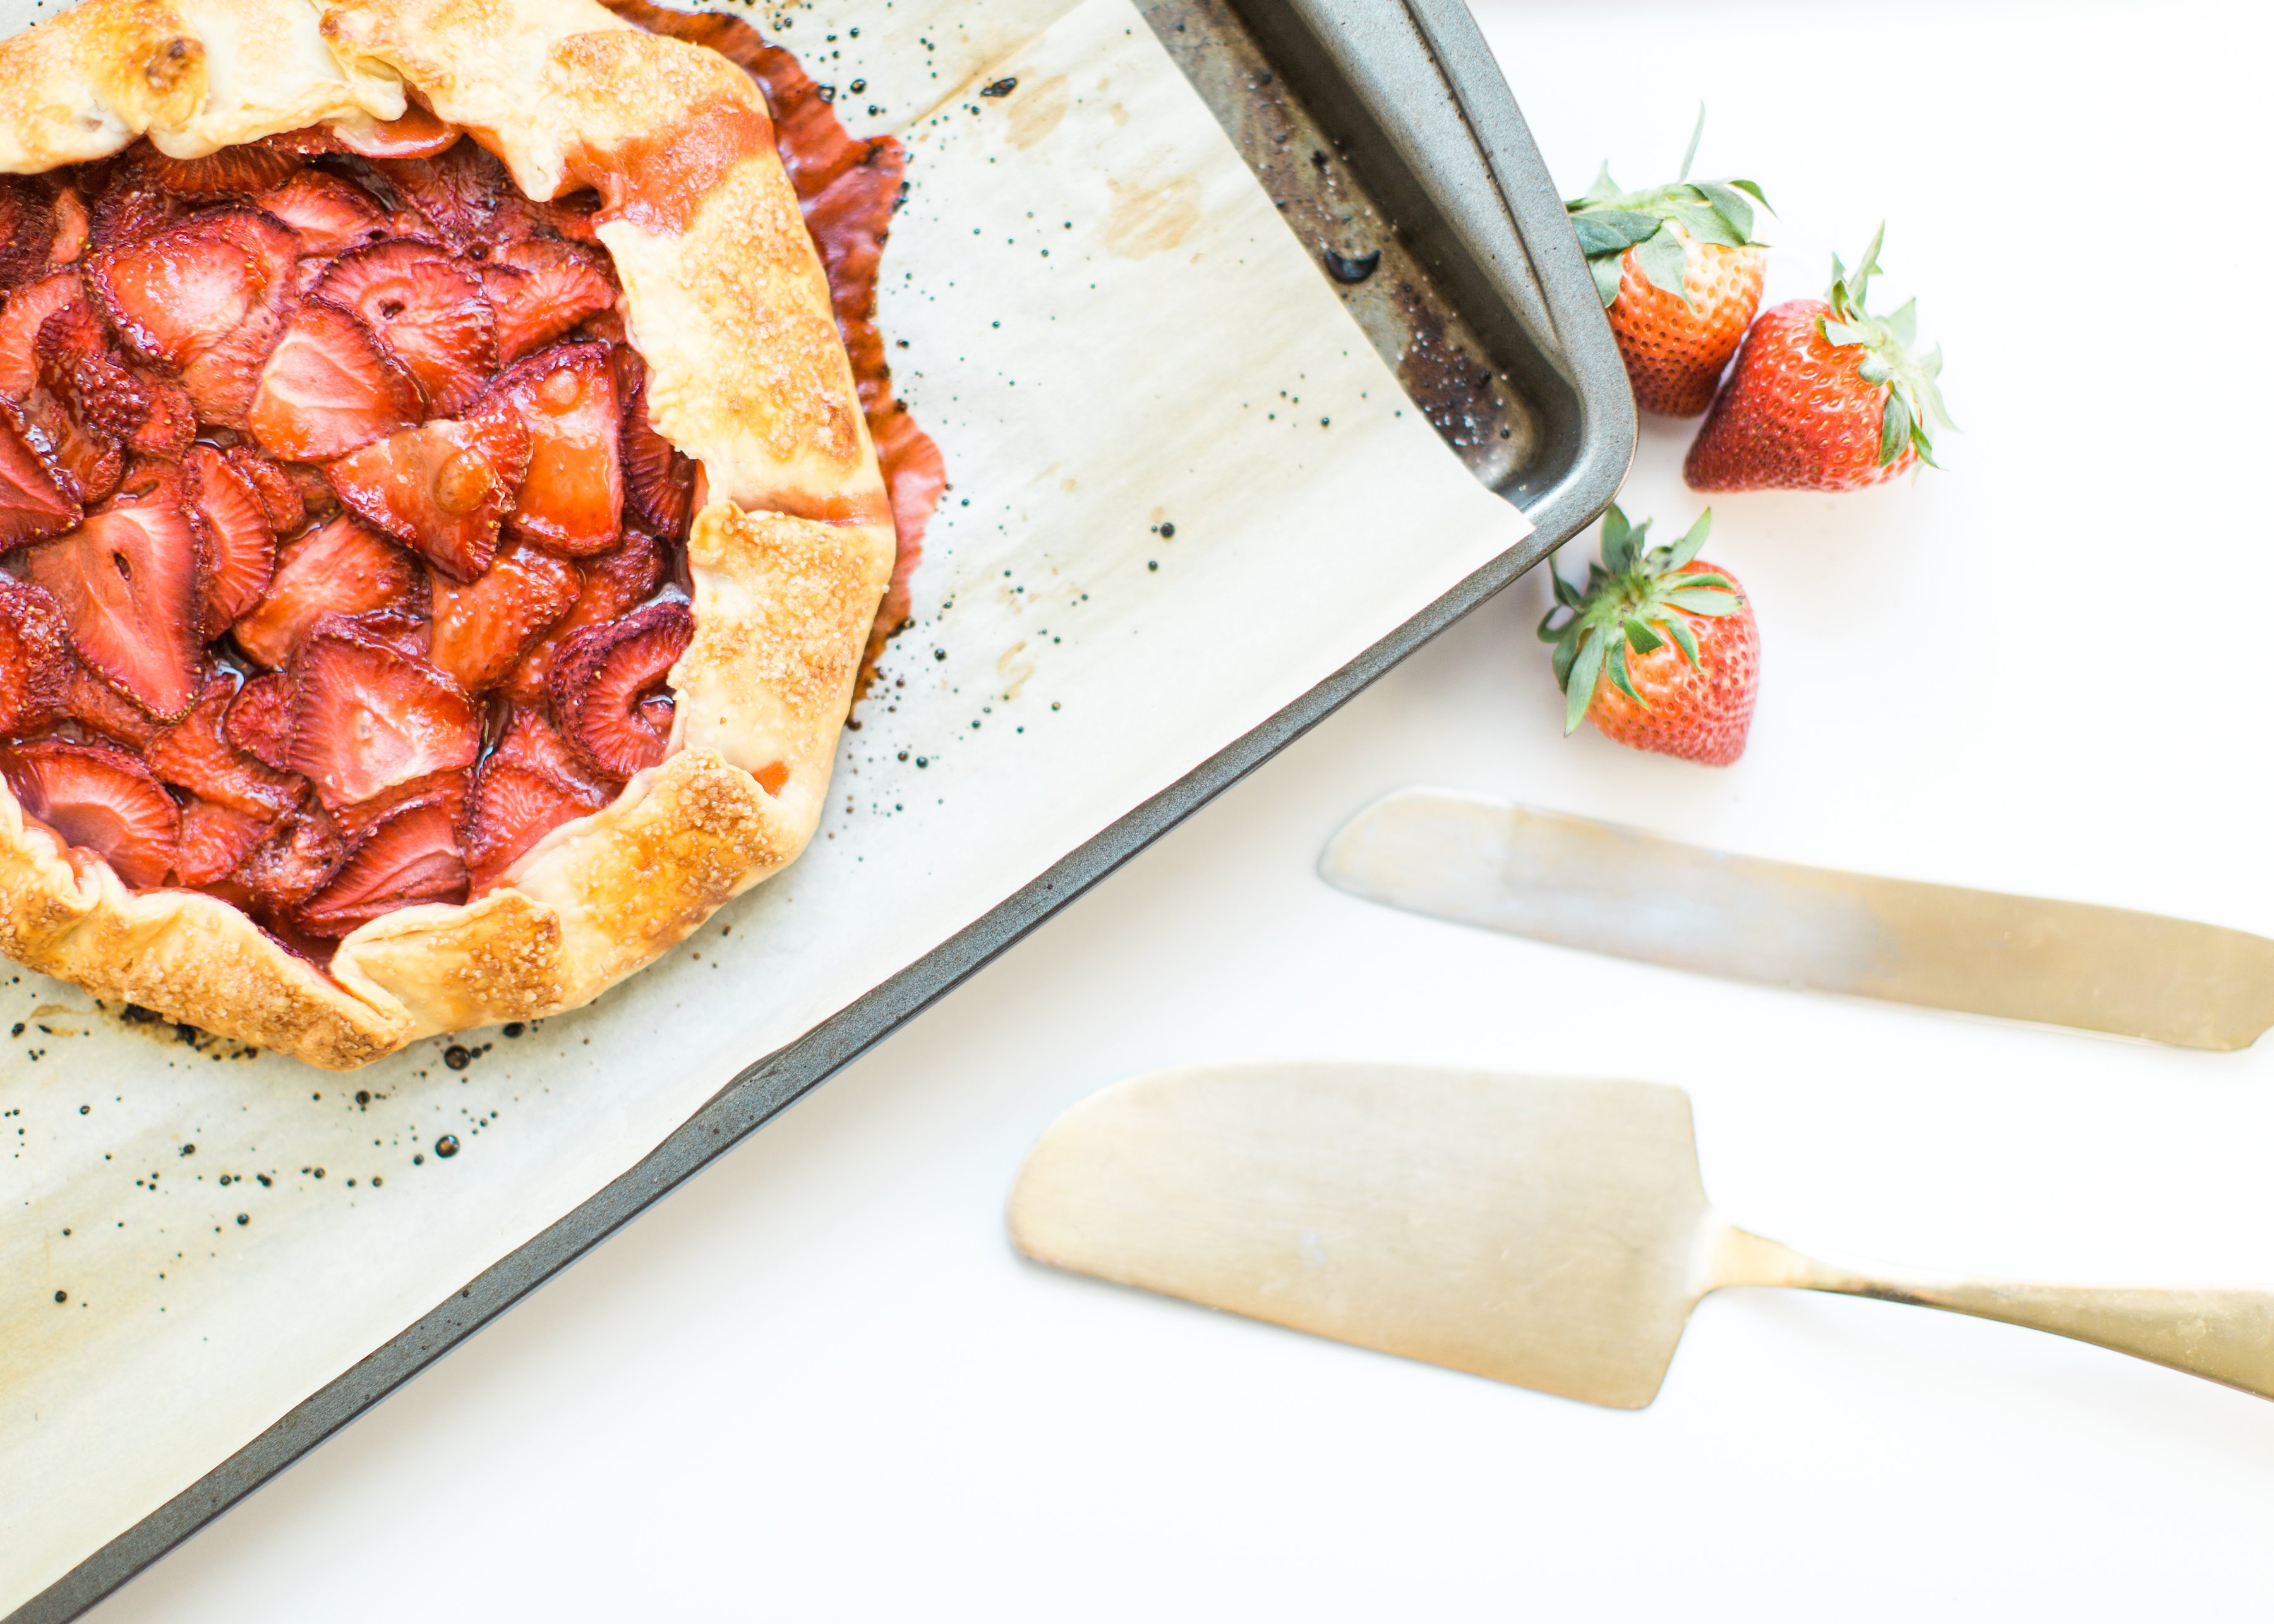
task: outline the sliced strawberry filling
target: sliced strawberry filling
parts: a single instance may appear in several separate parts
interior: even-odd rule
[[[433,156],[376,160],[372,167],[431,225],[434,235],[453,250],[463,251],[486,231],[502,196],[513,184],[502,164],[471,139],[462,139]]]
[[[118,248],[148,240],[189,214],[189,206],[156,190],[139,176],[121,169],[91,199],[88,207],[90,241],[96,249]]]
[[[272,532],[280,537],[297,531],[309,517],[304,494],[287,469],[247,445],[230,446],[222,455],[232,469],[246,482],[260,503]]]
[[[534,711],[516,708],[503,736],[477,772],[463,819],[461,838],[476,894],[487,889],[544,835],[565,821],[599,811],[614,798],[615,786],[596,779],[571,754],[553,728]]]
[[[39,587],[0,575],[0,733],[20,733],[44,726],[65,714],[74,659],[65,616],[52,597]]]
[[[570,635],[586,628],[614,622],[655,595],[665,576],[665,561],[658,542],[637,530],[628,532],[621,546],[580,561],[582,583],[578,597],[568,613],[515,666],[502,685],[507,695],[519,704],[541,705],[546,702],[546,680],[558,647]]]
[[[498,360],[494,316],[480,281],[433,243],[404,238],[360,249],[339,258],[314,289],[314,296],[354,312],[377,337],[384,349],[418,380],[432,411],[448,415],[462,410],[483,392]]]
[[[120,497],[92,514],[68,536],[32,547],[25,562],[26,574],[62,605],[78,655],[89,667],[154,716],[170,722],[185,715],[198,695],[205,657],[200,630],[205,559],[200,536],[182,500],[178,476],[169,470],[138,479],[143,489]]]
[[[561,345],[528,358],[505,373],[495,387],[520,414],[531,434],[529,468],[509,523],[516,533],[568,556],[583,556],[613,547],[621,531],[624,490],[619,444],[621,416],[606,345],[587,342]]]
[[[292,689],[290,679],[280,672],[247,678],[223,715],[223,735],[233,748],[280,771],[288,770]]]
[[[184,160],[171,158],[147,147],[140,148],[128,167],[138,178],[156,190],[179,197],[200,198],[249,197],[277,186],[301,168],[300,157],[275,146],[252,144],[227,147],[203,157]]]
[[[177,805],[141,763],[114,748],[56,741],[0,748],[0,770],[26,815],[49,828],[70,846],[86,849],[103,858],[128,886],[143,887],[161,883],[174,861],[178,823]]]
[[[621,436],[621,453],[627,498],[631,509],[661,537],[680,541],[687,536],[692,515],[696,464],[655,429],[648,415],[646,385],[644,377],[634,390],[624,411]]]
[[[292,921],[312,936],[341,937],[374,919],[403,907],[423,904],[463,902],[469,892],[469,872],[457,842],[454,808],[439,799],[410,802],[392,811],[365,831],[323,889],[293,909]]]
[[[154,738],[145,750],[145,761],[157,777],[199,797],[272,823],[299,804],[307,786],[298,776],[276,771],[235,745],[226,734],[224,722],[239,689],[235,676],[216,672],[186,718]]]
[[[178,840],[174,862],[174,875],[182,883],[194,887],[210,886],[225,880],[239,868],[267,836],[276,822],[194,798],[180,808]]]
[[[416,381],[380,349],[376,339],[351,312],[312,299],[292,316],[260,372],[246,421],[261,449],[282,459],[306,461],[335,458],[419,420],[420,402]]]
[[[221,453],[207,445],[194,446],[184,463],[187,492],[210,548],[210,567],[205,581],[203,628],[208,635],[218,635],[258,603],[269,584],[275,565],[275,547],[266,509],[247,478]]]
[[[124,456],[117,441],[90,432],[65,404],[43,387],[38,387],[21,402],[0,402],[0,423],[9,432],[0,438],[0,547],[59,532],[76,522],[67,516],[112,491],[124,470]]]
[[[304,169],[294,174],[283,184],[256,198],[255,207],[289,225],[299,238],[303,255],[328,256],[342,253],[387,235],[388,215],[368,193],[345,178],[318,169]]]
[[[234,876],[264,912],[282,912],[315,894],[338,868],[345,852],[345,841],[337,825],[319,804],[312,803],[279,826],[240,866]]]
[[[499,246],[482,272],[482,284],[495,312],[495,349],[498,360],[510,365],[571,332],[589,319],[615,307],[616,291],[601,255],[589,249],[546,237],[529,237]]]
[[[355,519],[343,516],[285,544],[278,552],[274,575],[263,598],[234,628],[235,643],[251,659],[274,670],[286,665],[311,627],[326,613],[358,613],[410,601],[424,584],[423,572],[410,555]]]
[[[129,349],[146,359],[177,370],[200,417],[226,425],[240,425],[252,393],[255,371],[275,341],[291,289],[290,274],[300,246],[291,231],[274,218],[245,207],[225,207],[201,212],[145,239],[97,251],[88,267],[87,282],[96,301]]]
[[[661,690],[668,673],[693,638],[693,615],[685,603],[666,600],[612,625],[590,628],[568,636],[555,657],[547,683],[553,710],[571,748],[593,771],[619,779],[662,761],[672,724],[672,701]]]
[[[45,189],[28,176],[0,175],[0,289],[12,290],[41,274],[49,264],[56,235],[55,205]]]
[[[438,574],[433,583],[433,661],[470,694],[483,692],[500,684],[538,641],[576,604],[583,583],[576,565],[532,546],[509,545],[487,571],[470,584],[460,585]]]
[[[82,298],[82,283],[77,271],[64,269],[10,292],[0,310],[0,394],[20,402],[40,383],[40,361],[37,350],[37,337],[51,315]]]
[[[66,714],[84,732],[142,750],[163,730],[165,726],[122,695],[74,657],[65,698]]]
[[[501,523],[523,479],[531,455],[530,436],[519,414],[503,401],[493,400],[460,420],[433,420],[373,442],[329,464],[326,476],[344,506],[388,534],[418,550],[440,572],[456,581],[471,581],[488,569],[496,553]]]
[[[321,620],[292,661],[294,691],[288,758],[292,768],[310,779],[328,808],[339,811],[434,774],[471,767],[480,752],[480,712],[462,689],[433,666],[366,635],[349,616]]]

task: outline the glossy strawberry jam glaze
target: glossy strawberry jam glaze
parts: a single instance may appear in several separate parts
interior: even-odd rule
[[[595,192],[534,203],[478,145],[419,109],[355,141],[309,130],[182,162],[139,145],[108,161],[0,184],[0,770],[26,814],[136,889],[187,886],[231,900],[291,948],[323,963],[337,938],[396,907],[478,896],[550,829],[598,809],[667,751],[674,710],[665,676],[693,635],[685,557],[696,470],[648,422],[644,363],[625,340],[613,267],[592,232]],[[775,99],[778,140],[823,257],[899,522],[902,555],[868,658],[907,616],[907,574],[945,478],[937,450],[893,399],[873,315],[877,262],[901,177],[897,143],[852,141],[793,61],[731,19],[658,14],[753,70]]]

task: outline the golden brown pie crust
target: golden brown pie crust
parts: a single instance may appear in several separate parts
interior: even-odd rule
[[[717,54],[631,27],[591,0],[89,0],[0,45],[0,170],[31,174],[109,154],[142,138],[181,159],[320,123],[350,133],[404,116],[410,91],[501,159],[534,199],[590,184],[605,200],[599,233],[617,266],[629,335],[648,365],[651,416],[667,439],[701,462],[708,499],[689,540],[696,635],[670,677],[678,703],[673,755],[632,779],[612,806],[553,831],[508,870],[508,883],[464,906],[413,906],[371,921],[341,942],[328,978],[222,900],[188,891],[129,891],[99,859],[68,852],[0,786],[0,952],[94,992],[335,1070],[363,1065],[420,1036],[576,1008],[680,943],[721,904],[793,860],[813,834],[869,630],[893,565],[895,532],[824,275],[775,148],[764,97],[749,77]]]

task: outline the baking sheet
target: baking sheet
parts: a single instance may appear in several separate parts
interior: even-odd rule
[[[1126,0],[924,6],[892,2],[762,17],[829,84],[856,132],[893,128],[909,142],[912,189],[885,257],[881,315],[901,393],[945,450],[952,485],[915,582],[917,611],[844,743],[829,817],[797,866],[720,914],[694,942],[590,1009],[523,1029],[433,1041],[346,1078],[97,1010],[76,989],[21,974],[0,989],[0,1612],[18,1605],[653,1147],[747,1062],[792,1040],[961,928],[1074,846],[1304,692],[1525,534],[1523,517],[1472,480],[1402,395],[1198,100]]]

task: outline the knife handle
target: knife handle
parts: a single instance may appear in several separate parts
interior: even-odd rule
[[[1839,1293],[1934,1308],[2044,1331],[2119,1351],[2264,1397],[2274,1398],[2274,1291],[2253,1289],[2125,1287],[2050,1284],[1925,1274],[1847,1260],[1813,1258],[1737,1228],[1724,1226],[1714,1240],[1705,1290],[1732,1285],[1778,1286]]]

